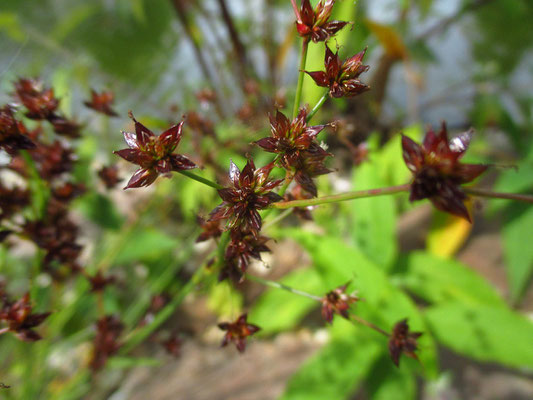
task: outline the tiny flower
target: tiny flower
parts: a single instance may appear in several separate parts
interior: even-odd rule
[[[389,351],[392,360],[395,365],[399,367],[400,357],[402,353],[414,359],[419,359],[415,353],[418,347],[417,340],[422,334],[421,332],[409,332],[409,327],[406,319],[400,321],[394,326],[393,331],[388,343]]]
[[[52,194],[55,199],[61,202],[67,203],[71,201],[75,198],[85,193],[86,189],[85,184],[78,184],[70,182],[67,182],[63,184],[52,189]]]
[[[258,210],[266,209],[271,203],[282,200],[280,196],[271,191],[284,180],[268,180],[269,175],[275,165],[271,163],[256,170],[254,162],[250,159],[241,172],[237,166],[231,160],[229,169],[230,185],[228,188],[217,190],[224,203],[215,208],[210,214],[209,220],[212,221],[227,219],[229,228],[239,227],[246,232],[251,232],[255,235],[261,229],[262,223]]]
[[[302,0],[299,18],[296,23],[298,34],[302,37],[309,38],[314,42],[325,41],[335,34],[346,25],[349,22],[333,20],[334,21],[328,21],[331,15],[335,0],[320,0],[314,10],[311,5],[310,0]]]
[[[98,175],[108,190],[109,189],[113,189],[118,183],[122,181],[118,174],[118,167],[115,165],[108,165],[110,166],[105,166],[98,170]]]
[[[168,174],[172,171],[178,171],[196,168],[196,165],[185,156],[178,154],[173,154],[181,139],[183,122],[173,126],[158,136],[136,120],[130,111],[130,118],[135,122],[135,133],[123,132],[124,137],[126,142],[130,148],[113,152],[126,160],[142,167],[136,171],[129,181],[125,189],[149,186],[154,182],[159,175],[164,175]]]
[[[319,71],[311,72],[305,71],[315,82],[319,86],[324,87],[328,87],[330,96],[335,98],[346,97],[353,97],[369,90],[368,86],[362,83],[359,79],[360,75],[368,70],[370,66],[362,64],[366,49],[355,55],[345,60],[341,63],[338,52],[334,54],[326,44],[325,57],[325,71]]]
[[[202,232],[196,240],[197,243],[221,236],[222,232],[222,228],[219,220],[206,220],[200,217],[197,217],[198,224],[202,227]]]
[[[162,342],[161,345],[163,346],[167,353],[177,358],[178,357],[180,356],[182,346],[183,342],[175,333],[171,335],[170,334],[169,338]]]
[[[327,293],[322,299],[322,316],[327,322],[331,324],[333,319],[333,314],[340,314],[344,319],[349,319],[349,314],[348,312],[350,305],[360,300],[355,294],[346,294],[347,283]]]
[[[468,148],[473,130],[466,132],[449,141],[445,122],[437,135],[432,129],[427,133],[421,146],[406,136],[402,136],[403,158],[408,168],[414,175],[414,179],[411,185],[410,202],[422,199],[429,198],[437,209],[462,217],[471,222],[471,217],[464,203],[467,198],[460,185],[472,181],[484,172],[489,167],[485,165],[459,163],[460,159]]]
[[[59,100],[54,96],[54,92],[52,88],[44,88],[40,80],[20,78],[15,84],[15,94],[19,101],[25,106],[28,111],[26,114],[27,118],[38,120],[46,120],[52,117],[59,105]]]
[[[254,334],[260,330],[258,326],[251,324],[247,323],[247,314],[243,314],[238,317],[236,321],[232,323],[224,322],[217,325],[222,330],[226,331],[226,333],[221,344],[222,347],[224,347],[233,341],[238,351],[242,353],[245,351],[246,345],[246,338]]]
[[[9,331],[14,333],[20,340],[29,342],[38,341],[43,337],[32,329],[38,326],[51,314],[50,312],[40,313],[32,313],[32,306],[30,302],[30,296],[27,292],[20,300],[13,302],[7,299],[7,296],[3,295],[3,303],[0,309],[0,321],[4,321],[7,325]]]
[[[116,279],[114,276],[105,276],[100,269],[92,276],[85,276],[89,282],[91,286],[91,292],[95,293],[98,292],[102,292],[105,288],[107,286],[115,283]]]
[[[68,119],[62,116],[56,115],[54,114],[47,119],[52,124],[54,128],[54,132],[59,135],[67,137],[73,139],[80,137],[80,130],[82,127],[80,124],[73,120]]]
[[[98,320],[96,325],[97,331],[93,343],[93,353],[89,366],[95,372],[103,368],[106,363],[108,358],[116,353],[122,345],[118,340],[124,328],[124,325],[117,316],[111,315],[102,317]]]
[[[85,101],[84,104],[88,107],[96,111],[109,116],[115,117],[119,115],[113,110],[112,105],[114,100],[114,96],[113,92],[109,91],[103,91],[99,93],[94,90],[91,90],[91,101]]]
[[[271,252],[265,243],[271,240],[267,237],[244,232],[240,230],[231,230],[231,240],[226,249],[224,259],[224,264],[219,276],[220,281],[224,280],[228,278],[239,283],[244,280],[244,275],[249,265],[251,258],[261,260],[261,252]]]
[[[8,153],[13,154],[20,150],[27,149],[31,149],[35,147],[35,145],[26,135],[26,129],[22,122],[16,120],[14,116],[14,111],[13,107],[9,105],[4,105],[0,110],[0,148],[6,150]]]

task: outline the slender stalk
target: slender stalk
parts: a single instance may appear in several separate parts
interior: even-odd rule
[[[263,225],[263,229],[268,229],[269,227],[274,225],[278,223],[284,219],[291,214],[293,210],[291,209],[286,209],[274,218],[268,221]],[[271,208],[269,211],[272,210]]]
[[[493,192],[487,189],[478,188],[470,187],[464,187],[462,188],[465,193],[473,196],[489,198],[504,199],[519,201],[533,204],[533,196],[524,194],[504,193]]]
[[[291,293],[309,298],[316,301],[321,301],[321,297],[319,297],[309,293],[295,289],[284,284],[274,281],[261,278],[253,275],[247,274],[246,276],[249,280],[254,281],[261,284],[275,288],[287,291]]]
[[[291,0],[291,4],[293,8],[296,18],[298,22],[302,20],[301,19],[300,13],[295,0]]]
[[[224,187],[212,181],[195,174],[187,170],[182,170],[184,171],[177,171],[181,174],[189,178],[197,181],[213,188],[217,189],[223,189]]]
[[[329,96],[329,91],[326,91],[313,108],[309,113],[307,116],[307,122],[309,122],[322,106],[325,102]]]
[[[284,209],[295,207],[305,207],[309,206],[333,203],[355,199],[373,197],[385,195],[389,195],[409,191],[410,187],[410,183],[404,185],[394,186],[382,188],[350,192],[334,195],[302,200],[286,201],[274,203],[270,205],[271,208]]]
[[[380,328],[372,323],[363,319],[356,315],[350,314],[350,321],[358,323],[364,325],[370,328],[387,337],[390,337],[389,333]]]
[[[299,74],[298,81],[295,98],[292,117],[293,119],[297,116],[300,103],[303,86],[303,81],[305,73],[304,73],[306,62],[309,39],[304,37],[302,45],[302,49],[299,66]]]

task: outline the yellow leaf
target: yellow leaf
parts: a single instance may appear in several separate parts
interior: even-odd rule
[[[407,49],[401,37],[392,27],[375,22],[367,19],[365,23],[369,29],[377,38],[384,48],[387,55],[395,59],[406,59],[408,55]]]
[[[426,241],[426,246],[429,252],[435,255],[446,257],[452,257],[457,252],[467,239],[472,229],[472,224],[462,218],[449,214],[441,212],[436,212],[433,220],[431,228]],[[467,207],[471,212],[471,202],[467,202]]]

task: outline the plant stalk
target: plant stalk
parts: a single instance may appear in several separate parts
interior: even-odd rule
[[[500,199],[505,199],[512,200],[529,203],[533,204],[533,196],[531,195],[510,193],[505,193],[493,192],[487,189],[478,188],[470,187],[462,187],[464,193],[474,196],[480,197]]]
[[[223,186],[216,183],[212,181],[195,174],[187,170],[182,170],[177,172],[189,178],[197,181],[218,190],[224,188]]]
[[[307,121],[308,123],[323,105],[326,101],[329,96],[329,91],[326,91],[322,97],[321,97],[317,103],[309,113],[307,116]]]
[[[355,199],[373,197],[394,194],[409,191],[411,184],[403,184],[405,185],[394,186],[382,188],[350,192],[334,195],[302,200],[287,201],[272,203],[270,206],[271,208],[284,209],[296,207],[303,207],[340,202],[341,201],[346,201]]]
[[[287,291],[294,294],[306,297],[319,302],[321,301],[321,298],[312,294],[302,291],[293,288],[281,283],[274,281],[265,279],[255,276],[247,274],[246,276],[249,280],[254,281],[261,284],[275,288]]]
[[[304,73],[306,62],[309,41],[308,37],[303,39],[300,61],[299,66],[299,73],[297,87],[296,91],[292,117],[293,119],[297,116],[301,98],[303,86],[303,82],[305,73]]]

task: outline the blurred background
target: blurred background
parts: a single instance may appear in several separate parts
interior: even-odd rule
[[[398,372],[365,334],[352,343],[342,335],[354,328],[339,322],[325,330],[316,309],[250,282],[237,289],[207,279],[197,294],[173,305],[172,300],[210,253],[211,245],[193,245],[199,231],[195,216],[205,216],[218,203],[213,191],[183,177],[159,181],[155,188],[125,192],[98,187],[95,170],[118,159],[110,151],[125,148],[120,130],[132,130],[127,111],[158,133],[187,116],[187,126],[180,150],[205,168],[204,175],[224,183],[230,157],[242,168],[246,153],[259,153],[250,143],[269,134],[267,114],[277,108],[288,114],[294,97],[301,40],[296,34],[290,0],[2,0],[0,7],[0,104],[9,103],[14,81],[21,77],[38,77],[61,98],[60,110],[83,125],[83,136],[76,141],[77,166],[72,173],[76,180],[97,188],[76,200],[71,210],[82,227],[83,260],[89,270],[111,270],[118,278],[119,286],[106,289],[103,302],[106,312],[123,314],[127,327],[134,330],[158,317],[161,309],[171,304],[156,326],[129,342],[128,353],[115,358],[108,373],[95,377],[84,370],[94,329],[86,328],[96,317],[94,300],[86,300],[87,285],[78,278],[58,286],[43,274],[35,294],[55,308],[47,333],[53,339],[29,345],[4,336],[0,338],[0,382],[15,383],[0,392],[6,399],[247,399],[533,399],[531,329],[527,318],[533,310],[533,291],[528,289],[533,269],[533,208],[503,201],[472,201],[475,225],[436,213],[427,203],[411,205],[405,199],[345,204],[316,210],[314,221],[305,223],[307,235],[295,232],[299,222],[293,216],[285,230],[272,228],[273,253],[255,268],[270,279],[289,279],[321,294],[315,275],[301,273],[320,263],[321,242],[308,235],[319,233],[353,244],[368,260],[382,267],[389,290],[408,291],[417,307],[438,306],[431,319],[431,340],[420,349],[430,354],[421,373],[415,363]],[[495,164],[479,184],[502,191],[533,192],[533,35],[531,31],[533,4],[530,0],[337,0],[332,17],[353,22],[328,43],[344,59],[368,47],[365,62],[371,69],[360,78],[373,89],[354,99],[329,100],[314,120],[317,124],[337,120],[337,129],[321,136],[335,157],[330,166],[337,172],[319,179],[319,191],[324,194],[403,183],[410,177],[400,158],[399,132],[420,139],[428,126],[437,127],[444,119],[454,134],[474,127],[476,132],[467,161]],[[251,309],[250,320],[264,327],[264,336],[251,343],[244,357],[229,349],[215,350],[221,337],[215,322],[233,317],[238,309]],[[24,293],[33,250],[16,245],[14,253],[3,247],[0,273],[14,292]],[[99,117],[83,106],[92,89],[113,91],[118,118]],[[488,346],[467,339],[477,331],[460,329],[471,315],[482,315],[478,321],[487,332],[500,325]],[[513,316],[498,316],[444,307],[449,299],[490,308],[506,307]],[[171,357],[155,344],[178,331],[181,338],[180,357]],[[306,71],[324,69],[324,44],[311,44]],[[302,100],[312,107],[324,93],[306,76]],[[363,350],[356,352],[324,345],[336,337]],[[339,250],[332,263],[345,264],[352,253]],[[442,323],[440,312],[465,318]],[[132,168],[120,162],[120,175],[129,176]],[[255,164],[262,165],[269,157],[257,154]]]

